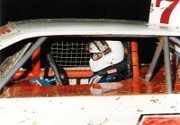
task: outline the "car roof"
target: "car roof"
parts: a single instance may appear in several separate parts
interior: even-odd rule
[[[24,39],[42,36],[55,36],[59,35],[68,36],[76,36],[83,35],[96,36],[107,35],[112,36],[133,37],[158,36],[180,36],[180,31],[179,27],[171,27],[161,26],[153,24],[148,24],[147,22],[143,21],[122,20],[100,19],[36,19],[32,20],[27,20],[11,22],[1,27],[0,28],[0,50],[17,42]]]

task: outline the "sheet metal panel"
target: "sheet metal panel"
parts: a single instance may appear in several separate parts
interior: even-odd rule
[[[155,24],[151,25],[147,24],[147,22],[139,21],[118,20],[90,19],[40,19],[38,20],[30,20],[14,22],[10,22],[10,23],[6,25],[6,30],[9,32],[5,32],[1,30],[0,31],[0,50],[17,42],[24,39],[42,36],[67,35],[65,36],[72,35],[70,36],[75,35],[75,36],[82,35],[93,35],[97,36],[99,35],[118,36],[125,37],[123,36],[132,37],[137,37],[158,36],[180,36],[180,28],[178,27],[163,27]]]
[[[0,120],[3,125],[51,125],[49,124],[56,125],[72,125],[70,124],[79,125],[97,125],[101,124],[114,125],[118,124],[123,125],[136,125],[139,121],[140,117],[144,114],[148,115],[149,114],[167,114],[169,113],[176,114],[180,113],[180,94],[172,94],[166,95],[148,95],[120,96],[122,95],[116,96],[79,96],[73,97],[73,96],[45,98],[12,98],[0,99]]]

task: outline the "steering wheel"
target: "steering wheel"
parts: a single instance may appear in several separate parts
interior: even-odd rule
[[[49,65],[52,69],[55,75],[56,81],[56,85],[69,85],[69,81],[65,70],[63,68],[59,67],[58,68],[55,62],[51,53],[48,53],[47,56],[47,58]],[[49,74],[46,72],[48,72],[46,69],[45,71],[45,75]],[[49,66],[48,69],[49,70]]]

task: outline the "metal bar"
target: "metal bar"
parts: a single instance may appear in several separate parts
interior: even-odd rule
[[[132,61],[133,75],[133,79],[135,77],[139,77],[140,72],[139,69],[139,64],[138,51],[138,46],[137,41],[131,41],[131,47]]]
[[[167,37],[164,37],[164,59],[165,67],[165,71],[166,75],[165,73],[166,79],[166,83],[167,93],[170,94],[172,93],[172,83],[171,72],[170,57],[169,46],[169,42]]]
[[[180,39],[179,39],[176,37],[170,37],[168,38],[172,41],[169,42],[174,42],[176,45],[174,48],[170,48],[170,51],[173,50],[173,52],[176,56],[176,68],[178,68],[179,61],[180,53],[178,51],[180,50],[175,49],[177,45],[177,47],[180,47]]]
[[[48,53],[47,57],[49,64],[53,70],[55,74],[56,77],[57,85],[63,85],[62,82],[62,81],[59,74],[58,69],[55,62],[51,53]]]
[[[23,59],[19,60],[18,64],[14,66],[10,72],[7,74],[9,75],[7,75],[1,80],[0,85],[0,91],[11,78],[19,69],[19,68],[23,67],[22,66],[30,57],[35,51],[39,46],[40,48],[40,45],[48,38],[44,37],[42,37],[38,39],[35,43],[25,54],[22,58]]]
[[[178,58],[180,57],[180,53],[178,51],[174,50],[175,49],[170,47],[169,50],[170,48],[170,52],[174,53]]]
[[[150,81],[151,78],[153,73],[158,60],[162,51],[164,42],[162,38],[160,38],[160,40],[155,52],[154,56],[150,65],[149,70],[145,77],[145,79],[147,82]]]
[[[179,46],[180,46],[180,40],[176,37],[169,37],[170,41],[171,39],[172,41],[173,42]]]

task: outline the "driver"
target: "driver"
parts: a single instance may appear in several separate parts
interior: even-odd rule
[[[126,70],[127,64],[125,60],[125,53],[123,45],[121,41],[105,40],[107,41],[102,40],[99,40],[95,41],[88,43],[87,48],[91,56],[90,60],[89,61],[90,68],[93,72],[94,73],[89,79],[89,84],[94,83],[99,83],[112,82],[124,79],[126,78]]]

